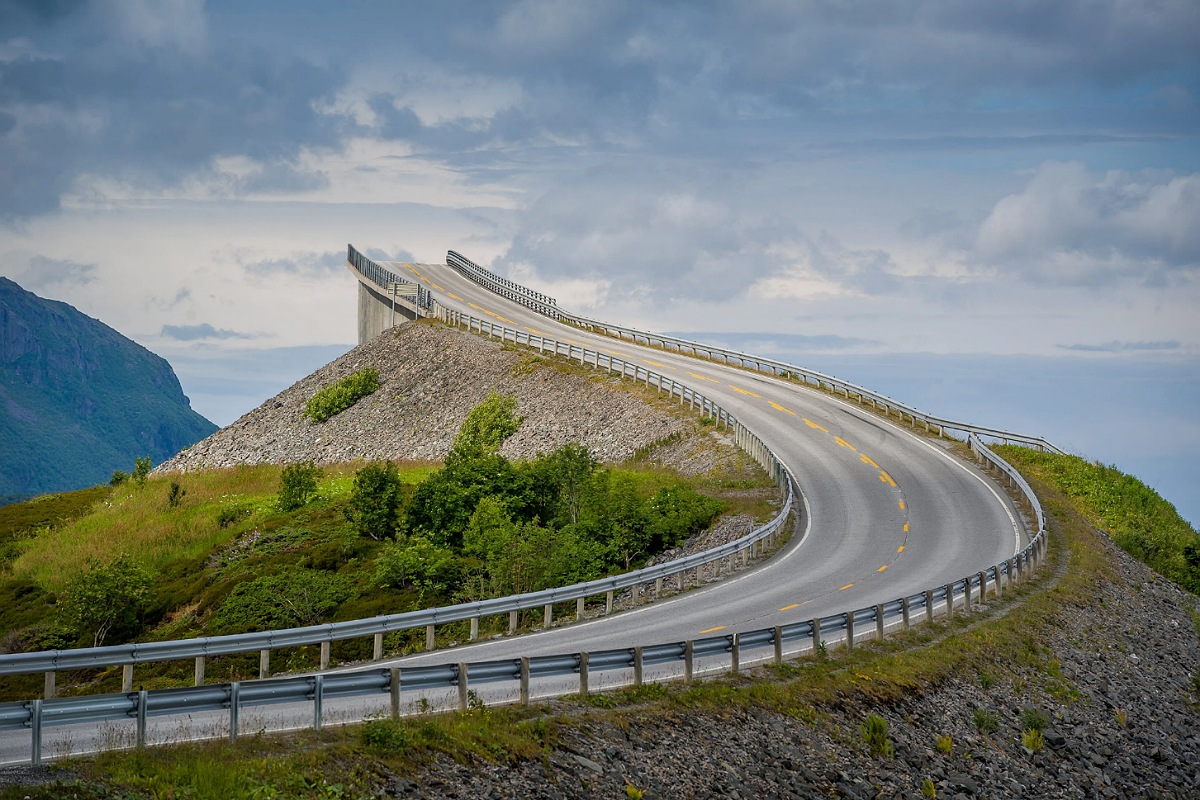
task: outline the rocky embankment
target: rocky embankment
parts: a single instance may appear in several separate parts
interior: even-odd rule
[[[435,760],[413,775],[395,776],[386,790],[389,796],[478,800],[502,798],[625,798],[627,784],[643,791],[643,800],[658,798],[1073,798],[1200,798],[1200,710],[1191,677],[1200,660],[1200,639],[1193,622],[1198,599],[1142,566],[1098,534],[1096,544],[1115,565],[1113,579],[1096,585],[1093,604],[1070,612],[1051,640],[1030,645],[1039,650],[1038,666],[1009,665],[1005,673],[985,680],[972,672],[888,706],[866,705],[854,696],[808,723],[760,704],[719,713],[681,710],[609,717],[568,711],[561,743],[542,760],[503,765]],[[891,758],[868,755],[859,726],[870,711],[885,717],[895,753]],[[1022,747],[1021,730],[1038,714],[1045,714],[1044,747],[1034,753]],[[949,736],[949,753],[938,748],[938,736]],[[978,725],[984,714],[996,727]]]
[[[686,419],[654,406],[629,391],[619,379],[597,372],[548,369],[536,353],[439,325],[410,323],[356,348],[307,377],[223,429],[160,465],[155,473],[181,472],[259,463],[289,463],[312,460],[319,464],[382,459],[439,460],[445,457],[466,414],[492,390],[518,397],[518,413],[525,419],[519,431],[504,444],[501,452],[510,458],[529,457],[575,441],[587,446],[600,461],[616,463],[667,437],[693,430]],[[329,420],[315,424],[301,416],[307,401],[317,390],[369,365],[380,374],[380,389]],[[675,465],[689,471],[688,461]]]

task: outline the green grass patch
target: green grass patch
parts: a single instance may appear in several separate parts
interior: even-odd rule
[[[364,397],[376,391],[379,386],[379,373],[374,367],[366,367],[342,378],[336,382],[317,391],[308,401],[302,415],[314,423],[320,423],[351,407]]]

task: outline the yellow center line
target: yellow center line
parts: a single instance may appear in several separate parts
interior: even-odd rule
[[[699,633],[703,634],[718,631],[726,628],[726,626],[722,625],[699,631]]]
[[[906,546],[902,545],[898,547],[897,553],[902,553],[905,549],[905,547]]]
[[[544,335],[542,331],[533,328],[525,325],[526,330],[537,335]]]
[[[879,476],[881,481],[890,485],[894,488],[898,488],[895,482],[886,471],[881,471]]]
[[[909,524],[910,523],[906,522],[903,527],[904,532],[908,534],[909,528]]]
[[[856,451],[855,447],[847,442],[839,436],[834,436],[835,440],[839,446],[845,447]]]
[[[469,306],[475,310],[484,311],[482,307],[477,305],[473,303],[468,303]]]
[[[751,396],[757,398],[761,398],[761,395],[755,393],[751,391],[743,389],[733,385],[729,385],[729,387],[740,394]]]
[[[849,583],[839,588],[839,592],[847,589],[850,588],[856,584],[853,583]]]
[[[771,406],[775,409],[786,413],[794,416],[795,412],[773,401],[768,401]]]
[[[560,341],[562,341],[566,343],[578,346],[583,346],[578,342],[573,340],[565,339],[564,339]]]
[[[793,603],[793,604],[783,607],[778,610],[782,611],[786,611],[794,609],[799,607],[800,603]]]
[[[721,383],[719,380],[707,377],[690,371],[686,373],[690,376],[699,380],[717,383]]]
[[[878,464],[869,457],[864,453],[860,453],[860,459],[863,463],[873,467],[877,469],[881,469]]]
[[[430,284],[432,288],[433,288],[440,291],[444,291],[443,287],[435,283],[430,282]]]
[[[650,365],[658,367],[665,367],[662,363],[647,359],[643,359],[643,362]]]
[[[877,572],[881,572],[885,571],[888,567],[888,565],[884,564],[886,565],[883,565],[877,569]]]
[[[898,504],[899,504],[899,508],[900,510],[904,510],[906,506],[905,507],[905,502],[901,499]]]
[[[804,417],[804,422],[811,428],[819,430],[826,433],[830,433],[827,429],[812,421]]]
[[[462,301],[462,298],[455,294],[451,292],[447,292],[448,297],[458,301]]]
[[[619,357],[626,358],[630,358],[629,354],[617,351],[604,351],[606,352]]]
[[[418,274],[417,270],[413,267],[412,266],[408,266],[409,271],[414,274]]]

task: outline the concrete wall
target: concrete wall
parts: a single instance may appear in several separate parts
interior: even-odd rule
[[[375,338],[394,324],[400,324],[415,317],[414,312],[406,307],[402,300],[396,303],[394,318],[392,299],[379,291],[373,286],[368,286],[352,267],[351,271],[359,281],[358,314],[358,343],[363,344]]]

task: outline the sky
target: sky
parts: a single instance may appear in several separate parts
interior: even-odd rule
[[[257,2],[182,0],[0,0],[0,273],[41,295],[68,302],[172,361],[197,411],[224,425],[355,344],[356,285],[342,264],[347,242],[378,258],[443,263],[448,248],[556,297],[563,308],[625,325],[724,338],[864,383],[934,413],[1041,435],[1082,454],[1135,472],[1199,522],[1200,422],[1200,5],[1193,0],[1062,0],[1058,2],[786,1]]]

